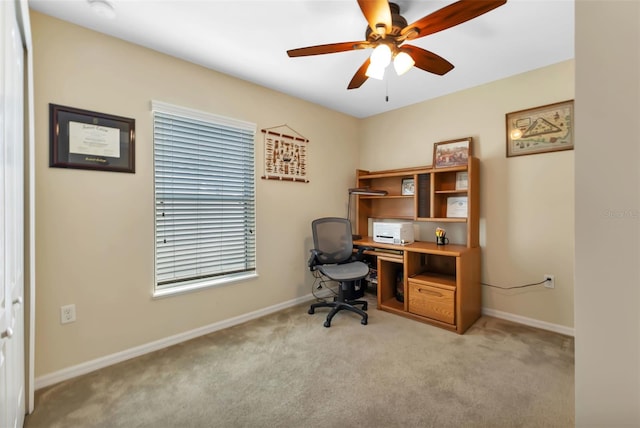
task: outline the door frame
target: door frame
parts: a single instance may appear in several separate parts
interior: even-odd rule
[[[16,16],[25,53],[24,100],[24,211],[24,262],[24,293],[25,359],[26,376],[25,381],[25,388],[26,409],[28,414],[33,413],[35,402],[34,398],[35,392],[35,291],[36,269],[35,260],[36,256],[35,237],[35,130],[34,119],[35,115],[34,104],[33,49],[28,0],[14,0],[16,5]]]

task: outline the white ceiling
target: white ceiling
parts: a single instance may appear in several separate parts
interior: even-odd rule
[[[322,44],[363,40],[367,24],[356,0],[109,0],[116,14],[116,18],[108,19],[95,13],[86,0],[28,0],[34,10],[246,80],[360,118],[377,114],[566,60],[574,57],[574,0],[508,0],[507,4],[470,21],[409,43],[432,51],[454,64],[455,68],[443,77],[414,68],[399,78],[390,66],[383,81],[369,79],[358,89],[346,90],[349,81],[370,53],[370,49],[290,59],[285,52],[290,49]],[[397,0],[401,14],[410,23],[455,1],[449,0],[410,1]]]

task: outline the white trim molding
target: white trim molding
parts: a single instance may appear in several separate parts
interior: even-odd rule
[[[304,296],[242,315],[228,319],[152,342],[86,362],[45,375],[35,379],[35,390],[40,389],[103,368],[152,352],[220,330],[247,322],[315,299],[312,293]]]
[[[510,313],[483,307],[482,310],[482,314],[485,315],[510,321],[525,325],[550,331],[573,337],[575,336],[575,329],[570,327],[546,322]]]
[[[140,356],[211,333],[271,314],[315,299],[312,293],[308,295],[225,320],[172,336],[89,361],[48,374],[35,379],[35,390],[40,389],[64,381]],[[554,332],[573,337],[574,329],[569,327],[558,325],[521,316],[488,308],[482,308],[482,314]]]

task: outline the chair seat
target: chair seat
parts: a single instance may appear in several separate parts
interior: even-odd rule
[[[369,272],[369,268],[364,262],[356,261],[351,263],[332,265],[322,265],[317,267],[323,274],[332,279],[338,281],[352,281],[361,279],[367,276]]]

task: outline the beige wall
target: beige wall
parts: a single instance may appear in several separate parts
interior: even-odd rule
[[[640,427],[640,142],[640,1],[595,1],[577,0],[576,5],[576,94],[577,136],[581,143],[576,149],[576,215],[575,290],[576,380],[576,427]]]
[[[78,364],[309,294],[311,277],[305,268],[310,244],[310,221],[323,215],[344,215],[347,197],[343,191],[353,182],[357,159],[358,120],[107,36],[36,13],[32,13],[35,72],[35,93],[37,208],[36,378]],[[153,99],[257,123],[256,150],[257,176],[262,175],[262,128],[287,124],[309,139],[309,184],[257,180],[257,201],[258,279],[183,295],[154,300],[151,296],[153,285],[154,211],[152,157],[152,126],[149,102]],[[136,119],[136,174],[132,174],[48,168],[49,144],[48,103],[59,104]],[[59,321],[59,307],[73,302],[77,307],[77,323],[62,325]]]
[[[184,326],[185,313],[210,322],[260,306],[251,296],[268,304],[305,292],[302,269],[294,272],[296,286],[289,288],[280,281],[267,281],[264,277],[279,278],[276,269],[262,268],[259,281],[153,302],[149,298],[151,287],[152,207],[136,207],[145,196],[151,206],[149,158],[149,121],[146,97],[169,98],[165,101],[192,103],[194,107],[258,122],[262,128],[286,121],[311,139],[311,184],[303,186],[259,182],[260,258],[273,258],[264,252],[267,237],[274,235],[272,223],[284,225],[269,198],[289,205],[291,192],[305,203],[295,204],[304,220],[277,232],[294,234],[292,243],[308,239],[306,222],[312,217],[344,208],[341,198],[330,199],[331,187],[351,185],[351,165],[341,166],[335,176],[324,174],[329,157],[320,146],[352,150],[351,137],[359,135],[352,120],[305,103],[61,23],[37,14],[31,15],[36,58],[37,121],[38,239],[38,371],[39,375],[189,328]],[[640,393],[639,248],[638,140],[640,49],[638,2],[576,0],[576,136],[579,141],[575,152],[576,400],[576,426],[638,426]],[[499,256],[492,256],[493,241],[502,242],[508,234],[501,222],[515,221],[506,217],[504,194],[492,191],[491,183],[503,191],[514,186],[505,180],[515,175],[517,184],[530,182],[525,175],[531,170],[544,179],[546,172],[539,163],[572,169],[571,153],[531,156],[520,159],[504,159],[503,112],[526,107],[571,97],[570,89],[547,93],[546,85],[557,81],[553,77],[539,86],[516,87],[511,93],[485,93],[483,103],[475,111],[455,100],[460,94],[388,114],[405,123],[412,116],[411,127],[420,126],[421,135],[395,126],[391,141],[398,146],[415,147],[424,157],[387,151],[377,153],[363,146],[362,167],[381,168],[430,163],[432,142],[472,135],[483,163],[482,191],[484,280],[520,281],[502,274]],[[46,105],[52,101],[113,113],[135,115],[138,121],[138,171],[135,176],[49,169],[47,163],[48,143]],[[259,104],[221,105],[213,94],[225,84],[232,95],[265,93]],[[95,244],[96,231],[86,225],[85,214],[93,214],[114,233],[115,238]],[[58,323],[59,304],[78,303],[78,322],[63,328]],[[167,79],[167,72],[191,77],[208,88],[174,87]],[[99,72],[102,65],[95,48],[109,51],[108,59],[124,56],[132,64],[104,64],[109,73]],[[100,248],[107,258],[103,261],[74,247],[75,240],[88,248]],[[115,95],[141,86],[154,93],[115,99]],[[107,211],[115,202],[117,212],[127,214],[127,223],[112,222]],[[563,176],[549,188],[566,204],[568,188],[554,192],[568,177]],[[341,123],[340,133],[316,124],[310,115],[319,115],[325,123]],[[301,248],[293,250],[292,270],[304,261]],[[132,68],[147,73],[133,81],[122,77]],[[363,122],[362,142],[379,127]],[[488,126],[472,116],[487,117],[486,109],[495,111]],[[440,113],[451,101],[457,115]],[[307,188],[322,193],[326,200],[308,196]],[[543,70],[516,77],[528,82]],[[550,306],[558,290],[543,294]],[[92,67],[89,77],[77,72],[78,67]],[[505,82],[499,82],[469,91],[485,91]],[[558,289],[570,284],[557,273]],[[126,241],[113,244],[117,233],[126,235]],[[529,293],[503,299],[525,301]],[[71,232],[79,225],[90,238]],[[259,110],[264,104],[276,104],[275,109]],[[560,248],[574,241],[563,236]],[[460,118],[471,119],[479,126],[471,126]],[[187,324],[195,326],[201,321],[188,318]],[[621,216],[605,216],[606,212],[622,212]],[[527,91],[526,104],[517,94]],[[77,52],[81,45],[89,46],[88,52]],[[94,208],[87,200],[97,199],[99,206]],[[78,36],[100,43],[89,45]],[[88,57],[98,65],[87,64],[83,57]],[[152,69],[153,65],[166,67],[167,71]],[[249,297],[250,301],[238,301],[238,296]],[[487,223],[495,214],[501,219]],[[556,217],[544,215],[545,223]]]
[[[35,67],[37,210],[37,273],[36,378],[124,350],[303,296],[310,292],[310,276],[304,267],[310,242],[309,223],[315,217],[344,214],[347,196],[334,190],[351,186],[355,168],[378,169],[431,164],[433,142],[473,135],[475,153],[481,160],[481,244],[483,248],[483,281],[505,286],[538,281],[545,272],[556,275],[556,289],[505,291],[485,289],[484,307],[569,328],[573,323],[573,151],[505,159],[504,113],[573,98],[573,61],[567,62],[363,120],[359,120],[106,36],[36,13],[32,13]],[[152,299],[153,275],[153,189],[151,115],[148,104],[153,99],[257,123],[258,129],[286,123],[309,138],[309,184],[257,180],[259,279],[164,299]],[[136,118],[136,175],[129,174],[48,168],[48,103],[59,104]],[[77,306],[78,322],[62,326],[59,322],[59,306],[73,303]],[[262,134],[257,134],[257,176],[262,174]],[[459,240],[465,230],[456,225],[450,235]],[[428,240],[431,225],[423,225],[420,232]]]
[[[573,327],[573,283],[574,151],[569,151],[505,158],[505,113],[566,100],[574,99],[574,61],[561,63],[366,119],[360,137],[360,168],[372,170],[427,165],[432,163],[433,143],[470,136],[474,139],[473,152],[481,160],[480,197],[480,242],[482,249],[482,281],[505,287],[542,281],[544,274],[555,274],[556,289],[550,290],[541,286],[509,291],[483,287],[483,307],[497,311],[565,327]],[[464,226],[450,225],[443,226],[452,231],[456,241],[464,240]],[[420,227],[421,240],[432,239],[434,224],[425,224]]]

